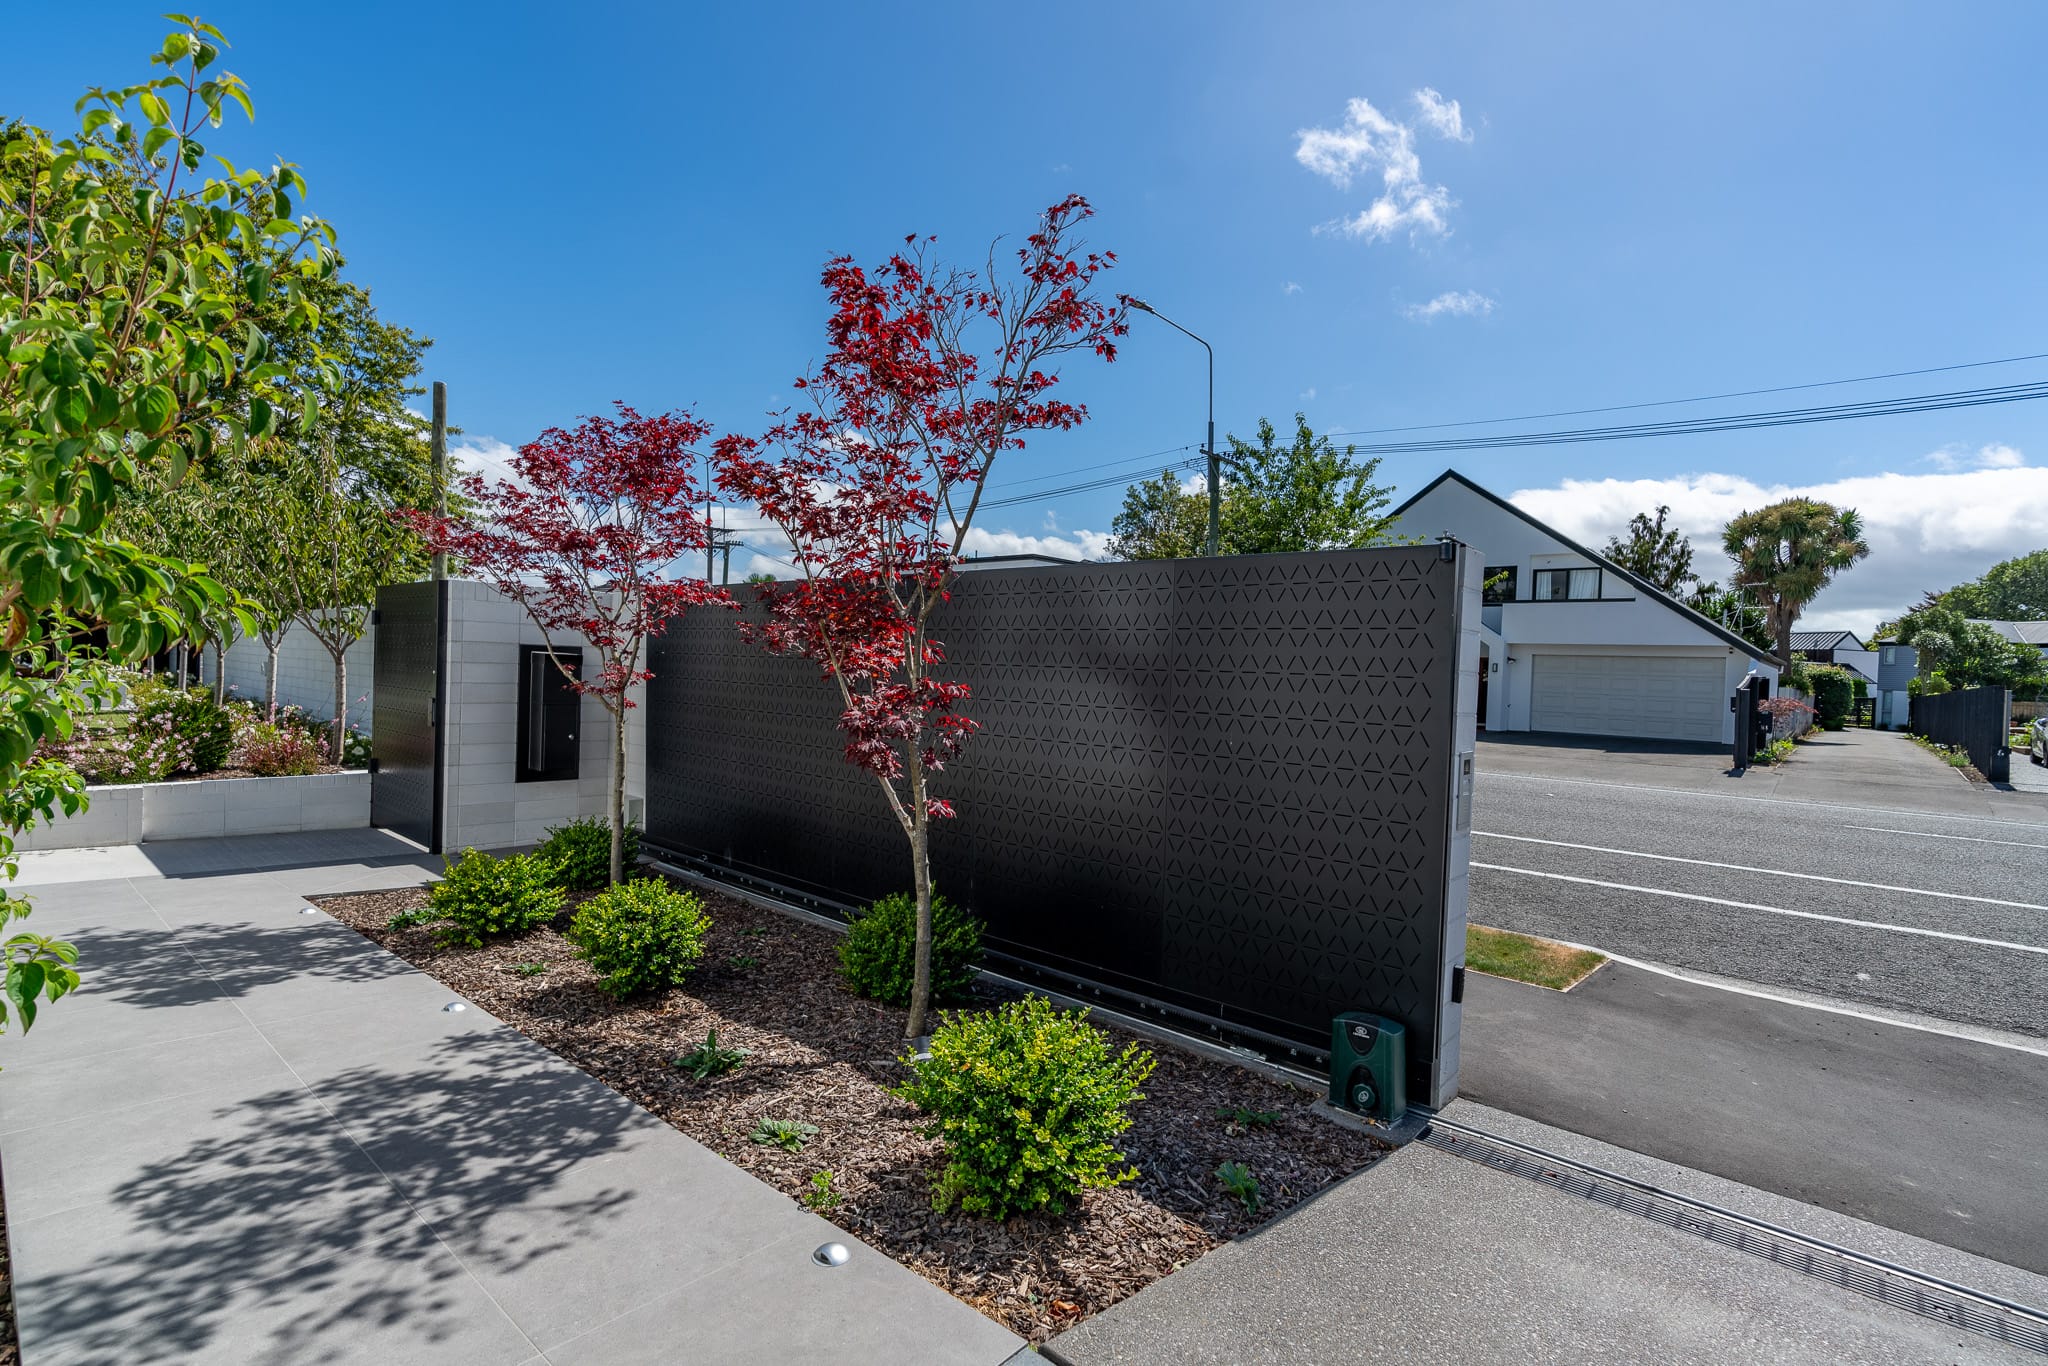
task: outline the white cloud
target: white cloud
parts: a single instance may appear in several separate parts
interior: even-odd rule
[[[1305,401],[1314,399],[1317,395],[1317,389],[1312,386],[1298,394],[1298,398]]]
[[[1446,101],[1434,88],[1426,87],[1415,92],[1414,99],[1420,110],[1422,121],[1434,132],[1447,139],[1462,142],[1472,142],[1473,134],[1463,123],[1460,103],[1455,100]]]
[[[1925,590],[1942,589],[1979,576],[1994,563],[2042,548],[2048,541],[2048,468],[2027,466],[2014,448],[1996,445],[2001,463],[1971,470],[1914,474],[1888,473],[1807,484],[1761,484],[1741,476],[1705,472],[1663,479],[1567,480],[1555,488],[1523,489],[1510,496],[1514,503],[1578,541],[1598,550],[1610,535],[1622,533],[1632,515],[1669,504],[1674,524],[1689,536],[1696,552],[1694,569],[1705,578],[1728,581],[1731,566],[1718,545],[1721,525],[1737,514],[1795,494],[1808,495],[1861,512],[1872,555],[1838,576],[1801,618],[1812,629],[1851,629],[1862,633],[1911,606]]]
[[[513,462],[518,450],[509,444],[487,436],[462,437],[458,444],[451,446],[448,453],[451,466],[457,475],[478,474],[490,483],[519,482],[513,470]]]
[[[1424,182],[1415,145],[1415,126],[1389,118],[1364,98],[1354,98],[1347,102],[1345,121],[1341,127],[1298,129],[1295,157],[1300,164],[1342,190],[1349,189],[1355,176],[1377,170],[1382,192],[1364,211],[1317,227],[1317,233],[1336,232],[1377,242],[1405,229],[1412,239],[1420,235],[1442,236],[1449,232],[1447,213],[1456,203],[1444,186]],[[1456,101],[1446,102],[1433,90],[1416,92],[1424,123],[1439,134],[1469,141]]]
[[[1495,301],[1479,292],[1470,290],[1443,293],[1423,304],[1410,304],[1403,308],[1403,315],[1412,321],[1429,322],[1440,316],[1482,316],[1490,313],[1495,307]]]
[[[1095,560],[1108,558],[1109,534],[1079,529],[1061,535],[1035,536],[1006,531],[991,531],[977,527],[970,529],[962,547],[963,553],[980,556],[1036,554],[1075,560]]]
[[[1285,282],[1282,287],[1284,295],[1293,295],[1302,292],[1303,287],[1296,282],[1290,280]]]
[[[1978,469],[2009,469],[2022,467],[2026,464],[2021,451],[2008,445],[1994,443],[1981,447],[1975,454],[1951,446],[1929,454],[1921,461],[1943,471]]]

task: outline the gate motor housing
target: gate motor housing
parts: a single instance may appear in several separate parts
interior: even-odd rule
[[[1395,1020],[1364,1012],[1346,1012],[1333,1020],[1329,1104],[1387,1122],[1397,1120],[1406,1111],[1405,1084],[1406,1071],[1404,1026]]]

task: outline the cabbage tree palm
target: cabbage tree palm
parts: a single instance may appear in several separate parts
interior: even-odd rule
[[[1790,661],[1792,626],[1803,609],[1838,574],[1869,554],[1859,512],[1810,498],[1794,497],[1737,516],[1724,527],[1723,547],[1735,563],[1735,584],[1753,590],[1763,603],[1779,660]]]

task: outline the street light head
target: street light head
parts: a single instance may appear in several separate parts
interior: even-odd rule
[[[1149,313],[1155,313],[1154,309],[1142,299],[1132,295],[1126,294],[1119,296],[1126,306]]]

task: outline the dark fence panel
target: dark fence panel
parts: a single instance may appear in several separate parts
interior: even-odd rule
[[[382,586],[378,591],[374,619],[373,663],[371,824],[406,836],[439,853],[442,836],[442,743],[438,720],[441,664],[446,642],[446,582],[423,582]]]
[[[1363,1008],[1398,1018],[1409,1028],[1412,1091],[1425,1098],[1455,1074],[1455,1056],[1438,1061],[1452,965],[1463,961],[1464,840],[1454,832],[1460,693],[1476,684],[1477,655],[1459,669],[1466,560],[1430,547],[965,573],[933,628],[982,728],[937,785],[960,812],[933,835],[936,886],[986,919],[990,947],[1016,965],[1094,983],[1321,1055],[1334,1014]],[[872,778],[842,762],[838,694],[808,661],[774,657],[740,640],[724,614],[694,612],[654,646],[647,703],[648,841],[657,848],[849,904],[910,886],[908,847]]]
[[[1911,730],[1917,734],[1944,745],[1961,746],[1968,754],[1973,765],[1992,782],[2003,782],[2009,779],[2008,739],[2010,724],[2010,691],[1999,687],[1980,687],[1918,698],[1911,701]]]

